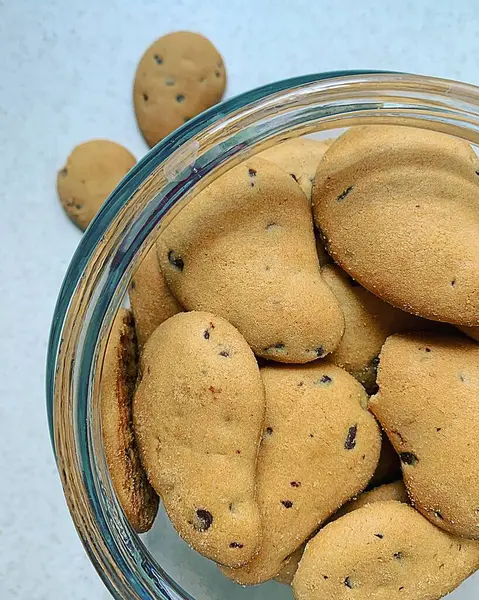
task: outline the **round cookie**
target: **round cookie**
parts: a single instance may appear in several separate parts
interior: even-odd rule
[[[319,163],[328,148],[324,142],[308,138],[294,138],[276,145],[260,153],[258,156],[277,165],[287,172],[301,187],[309,200],[311,200],[311,193],[312,183]]]
[[[131,281],[129,288],[129,296],[132,310],[134,315],[139,348],[142,348],[155,329],[164,321],[183,309],[170,290],[161,271],[158,261],[155,244],[147,253],[138,267]]]
[[[376,421],[366,408],[367,396],[361,385],[345,371],[326,362],[303,366],[274,366],[261,369],[266,396],[265,428],[259,454],[257,473],[258,501],[262,517],[263,535],[260,552],[247,565],[239,569],[221,568],[226,576],[243,585],[254,585],[269,580],[280,572],[291,554],[330,516],[343,504],[366,487],[377,465],[380,448],[380,434]]]
[[[370,504],[352,512],[326,526],[308,543],[292,584],[295,600],[382,600],[437,600],[452,591],[479,567],[479,543],[455,537],[437,528],[411,507],[400,502],[390,501]]]
[[[345,327],[344,334],[339,345],[331,355],[331,359],[334,363],[348,371],[362,383],[369,391],[373,390],[376,380],[376,372],[379,352],[387,337],[392,334],[407,331],[414,331],[431,328],[432,323],[400,310],[385,302],[365,289],[336,265],[325,265],[321,272],[324,281],[329,285],[339,302],[345,318]]]
[[[341,136],[327,151],[318,168],[313,187],[312,199],[315,221],[327,240],[328,253],[357,281],[376,295],[399,308],[429,319],[470,326],[479,326],[479,176],[479,160],[469,144],[464,141],[445,134],[408,127],[379,125],[353,128]]]
[[[106,140],[92,140],[76,146],[68,157],[66,164],[57,174],[57,188],[59,197],[66,213],[75,224],[83,230],[89,225],[106,199],[129,171],[136,163],[135,157],[125,148],[117,143]]]
[[[142,375],[134,399],[134,427],[143,463],[151,483],[161,497],[171,522],[182,538],[199,553],[219,563],[237,567],[251,560],[258,551],[261,539],[261,522],[256,497],[256,462],[264,418],[265,404],[263,385],[254,355],[239,332],[224,319],[205,312],[182,312],[172,317],[160,325],[146,342],[141,358],[140,371]]]
[[[226,72],[221,55],[210,41],[200,34],[183,31],[168,34],[155,41],[146,51],[139,62],[136,72],[133,93],[135,111],[138,124],[150,148],[187,121],[220,101],[224,93],[226,85]]]
[[[158,237],[157,243],[160,266],[169,286],[182,305],[191,310],[207,310],[224,317],[240,331],[258,356],[281,362],[304,363],[329,354],[339,343],[343,332],[344,318],[334,294],[321,279],[309,203],[298,184],[284,171],[275,165],[259,158],[252,158],[225,173],[192,200]]]
[[[132,426],[132,401],[137,373],[137,353],[135,331],[131,313],[124,309],[120,309],[114,321],[108,341],[102,368],[100,386],[102,435],[105,454],[110,476],[120,504],[132,527],[138,532],[145,532],[151,528],[158,509],[158,496],[148,482],[146,475],[141,464]]]
[[[369,405],[387,433],[401,460],[405,484],[414,506],[436,525],[456,535],[479,540],[479,481],[476,461],[479,454],[479,412],[478,407],[479,385],[479,345],[463,336],[436,336],[429,334],[394,335],[388,338],[381,351],[378,375],[379,392],[370,399]]]
[[[399,502],[408,503],[408,496],[404,485],[402,481],[399,481],[381,486],[363,493],[343,506],[330,518],[329,522],[336,520],[348,513],[358,509],[365,505],[383,501],[394,500]],[[290,585],[293,579],[305,549],[306,544],[299,548],[296,552],[291,555],[290,560],[275,579],[280,583]]]

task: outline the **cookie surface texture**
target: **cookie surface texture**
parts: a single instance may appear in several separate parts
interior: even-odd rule
[[[295,138],[276,145],[260,153],[258,156],[277,165],[287,172],[301,187],[309,200],[311,199],[311,193],[312,183],[319,163],[326,151],[328,147],[324,142],[307,138]]]
[[[258,551],[261,538],[261,526],[255,488],[257,455],[263,424],[265,405],[263,385],[255,358],[243,337],[224,319],[205,312],[177,313],[160,325],[145,344],[140,365],[142,376],[134,398],[134,426],[142,459],[150,481],[161,497],[172,524],[184,540],[198,552],[222,564],[239,566],[252,559]]]
[[[409,505],[393,501],[370,504],[352,512],[325,527],[308,543],[292,585],[296,600],[349,600],[353,597],[359,600],[437,600],[452,591],[479,567],[479,543],[455,537],[437,528]]]
[[[147,253],[138,267],[129,286],[129,296],[132,309],[135,319],[135,324],[140,350],[155,329],[163,322],[183,309],[171,292],[160,269],[155,245]]]
[[[168,34],[155,41],[146,51],[139,62],[135,77],[133,94],[135,111],[139,127],[150,147],[154,146],[158,142],[187,121],[220,101],[226,88],[226,72],[221,55],[208,39],[196,33],[181,31]]]
[[[157,243],[161,269],[170,287],[183,306],[190,310],[207,310],[224,317],[241,332],[257,355],[280,362],[306,363],[327,354],[337,346],[343,333],[344,319],[337,300],[320,275],[309,203],[298,184],[282,169],[264,160],[253,158],[228,171],[193,199],[159,236]]]
[[[132,401],[137,373],[137,354],[134,324],[131,313],[124,309],[120,309],[114,321],[107,345],[101,376],[101,416],[103,441],[106,459],[112,482],[122,509],[133,528],[138,532],[145,532],[151,528],[158,509],[158,496],[148,482],[146,475],[141,464],[132,426]]]
[[[129,171],[136,163],[135,157],[124,147],[114,142],[106,140],[93,140],[81,144],[75,147],[69,156],[65,165],[57,174],[57,189],[59,197],[65,211],[72,221],[82,230],[86,229],[106,199]]]
[[[370,399],[369,406],[383,426],[400,457],[405,483],[414,506],[437,526],[457,535],[479,539],[479,482],[476,459],[479,454],[479,414],[478,407],[479,385],[479,346],[473,341],[461,336],[433,336],[429,334],[392,335],[382,348],[378,376],[379,392]]]
[[[419,329],[431,327],[429,322],[402,311],[383,301],[360,285],[336,265],[325,265],[321,272],[323,279],[329,285],[339,302],[345,317],[345,329],[344,334],[339,345],[331,355],[332,361],[352,374],[369,390],[375,386],[378,356],[382,346],[388,336],[394,333],[406,331],[415,331]]]
[[[446,134],[407,127],[378,125],[354,128],[344,134],[328,149],[319,166],[313,187],[312,199],[315,220],[326,239],[329,254],[357,281],[376,295],[399,308],[432,320],[471,326],[479,326],[479,169],[479,160],[469,144]]]
[[[361,385],[349,373],[327,362],[318,365],[264,367],[261,372],[266,394],[266,411],[265,428],[258,461],[258,500],[262,516],[263,530],[262,548],[256,558],[242,569],[222,569],[225,575],[241,584],[249,585],[263,582],[275,576],[280,572],[289,556],[332,514],[343,504],[364,489],[372,476],[378,460],[380,445],[379,429],[373,417],[365,408],[367,396]]]

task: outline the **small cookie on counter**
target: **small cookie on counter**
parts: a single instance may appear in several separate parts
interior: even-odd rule
[[[479,567],[479,543],[455,537],[437,528],[419,513],[406,504],[394,501],[386,501],[367,505],[346,515],[324,527],[307,545],[292,584],[295,600],[370,600],[394,600],[403,598],[409,600],[438,600],[452,591]]]
[[[134,315],[138,344],[141,349],[155,329],[163,322],[183,309],[171,292],[160,269],[156,251],[156,244],[147,252],[138,267],[131,281],[128,292],[132,310]]]
[[[298,183],[305,193],[308,199],[311,200],[311,193],[312,183],[319,163],[328,147],[323,141],[307,138],[294,138],[278,144],[260,153],[258,156],[275,164],[280,167],[285,171]]]
[[[340,508],[328,521],[331,522],[338,519],[346,514],[369,504],[391,500],[406,503],[409,501],[405,487],[402,481],[397,481],[392,483],[380,486],[372,490],[363,493]],[[290,585],[293,579],[304,552],[305,545],[299,548],[296,552],[291,555],[290,560],[275,579],[280,583]]]
[[[180,31],[165,35],[154,42],[146,51],[139,62],[136,72],[133,92],[135,112],[139,127],[150,147],[154,146],[158,142],[187,121],[220,101],[224,93],[226,85],[226,73],[222,57],[212,43],[200,34],[184,31]]]
[[[263,538],[259,554],[241,569],[221,569],[226,576],[243,585],[254,585],[268,580],[278,575],[290,555],[307,540],[316,529],[342,505],[366,487],[377,465],[380,448],[380,431],[374,418],[367,410],[367,396],[361,385],[347,372],[327,361],[305,366],[273,366],[260,369],[266,395],[265,427],[259,455],[257,475],[258,497],[263,527]]]
[[[171,522],[182,538],[199,553],[221,564],[238,567],[251,560],[258,552],[261,540],[261,522],[256,496],[256,464],[265,411],[265,396],[258,366],[254,356],[241,334],[224,319],[206,312],[182,312],[161,323],[146,342],[140,361],[141,376],[134,399],[134,427],[143,463],[151,483],[161,497]]]
[[[137,353],[134,323],[131,313],[124,309],[119,309],[108,340],[101,375],[100,391],[102,435],[105,454],[110,476],[121,507],[133,528],[141,534],[151,528],[158,509],[158,496],[148,482],[145,472],[141,464],[132,425],[132,401],[137,375]]]
[[[326,152],[318,167],[313,187],[312,200],[315,221],[327,240],[327,248],[334,260],[362,285],[379,297],[399,308],[429,319],[467,326],[479,326],[479,176],[479,159],[469,144],[463,140],[442,133],[410,127],[378,125],[352,128],[336,140]]]
[[[99,139],[85,142],[75,147],[69,156],[65,165],[57,174],[57,186],[58,194],[64,209],[71,220],[82,230],[86,229],[104,202],[117,185],[136,163],[136,159],[126,148],[112,141]]]
[[[257,356],[281,362],[305,363],[326,355],[338,346],[343,332],[344,318],[334,294],[321,279],[309,202],[298,184],[281,168],[260,158],[252,158],[225,173],[194,198],[171,222],[158,238],[157,243],[160,266],[169,286],[182,305],[191,310],[208,310],[229,320],[243,335]]]
[[[338,300],[345,317],[345,327],[344,334],[339,345],[331,355],[331,359],[334,363],[348,371],[362,383],[368,391],[373,390],[376,382],[376,372],[379,353],[384,342],[389,335],[406,331],[414,331],[431,328],[432,323],[400,310],[385,302],[369,292],[336,265],[325,265],[321,272],[323,279],[330,287]]]
[[[370,399],[369,406],[387,433],[401,460],[405,484],[414,506],[436,525],[454,534],[469,538],[479,539],[479,478],[477,474],[477,458],[479,454],[479,412],[478,408],[479,386],[479,346],[473,341],[461,336],[441,336],[430,334],[394,335],[388,338],[381,351],[378,375],[379,392]]]

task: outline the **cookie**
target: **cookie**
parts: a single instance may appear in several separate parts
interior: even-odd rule
[[[148,482],[146,475],[141,464],[132,425],[132,400],[137,374],[137,352],[134,325],[131,313],[124,309],[120,309],[114,321],[107,345],[101,375],[100,393],[101,397],[101,415],[102,433],[105,455],[111,479],[120,505],[133,528],[138,532],[145,532],[151,528],[158,509],[158,496]]]
[[[473,339],[477,341],[479,341],[479,327],[474,327],[460,326],[459,329],[468,336]]]
[[[155,245],[144,257],[137,269],[129,287],[129,296],[132,310],[134,315],[139,348],[142,348],[157,326],[175,314],[182,311],[183,309],[171,292],[166,282],[159,266]]]
[[[479,176],[479,159],[466,141],[441,133],[408,127],[379,125],[354,128],[343,135],[328,149],[318,167],[313,188],[312,198],[315,221],[327,239],[328,253],[357,281],[377,296],[399,308],[429,319],[468,326],[479,326]]]
[[[264,390],[256,360],[245,340],[234,327],[222,318],[203,312],[184,312],[173,316],[158,327],[147,341],[141,357],[141,377],[134,399],[134,425],[142,460],[151,483],[162,499],[171,522],[182,538],[202,555],[229,566],[240,566],[251,560],[258,551],[261,538],[261,525],[255,487],[257,454],[263,425],[265,406]]]
[[[366,487],[377,465],[380,448],[380,436],[379,429],[373,417],[366,408],[367,396],[361,385],[345,371],[327,362],[304,366],[279,366],[266,367],[261,370],[266,396],[266,410],[265,427],[259,455],[257,476],[258,500],[262,517],[263,537],[260,553],[242,569],[221,569],[226,576],[243,585],[257,584],[270,579],[279,573],[290,555],[330,516],[343,504]]]
[[[260,158],[252,158],[227,172],[209,186],[178,214],[159,237],[157,245],[161,268],[169,286],[182,305],[191,310],[208,310],[227,319],[241,332],[257,356],[281,362],[304,363],[326,355],[338,345],[343,332],[344,319],[337,300],[320,275],[309,203],[298,184],[282,169]]]
[[[258,156],[271,162],[279,166],[291,176],[301,187],[309,200],[311,199],[311,192],[312,184],[319,162],[324,155],[328,147],[324,142],[308,138],[295,138],[276,145],[260,153]]]
[[[396,600],[437,600],[452,591],[479,567],[479,543],[455,537],[439,529],[408,505],[393,501],[370,504],[352,512],[326,526],[308,543],[292,584],[295,600]]]
[[[71,220],[82,230],[86,229],[106,199],[129,171],[136,163],[134,156],[125,148],[117,143],[106,140],[93,140],[81,144],[75,147],[69,156],[65,165],[57,174],[57,188],[59,197],[65,211]]]
[[[379,298],[369,292],[343,271],[336,265],[325,265],[321,272],[324,281],[329,285],[339,302],[345,318],[345,327],[344,334],[339,345],[330,356],[332,361],[352,374],[370,391],[374,388],[376,380],[376,372],[379,352],[387,337],[393,333],[431,328],[431,323],[400,310],[384,302]]]
[[[437,526],[457,535],[479,539],[479,481],[476,462],[479,455],[479,415],[478,406],[479,384],[479,346],[465,337],[434,336],[430,334],[392,335],[384,344],[380,357],[378,376],[379,393],[370,399],[370,407],[386,431],[401,460],[404,480],[414,505]]]
[[[196,33],[181,31],[168,34],[155,41],[146,51],[139,62],[136,72],[133,91],[134,104],[137,121],[141,131],[150,148],[187,121],[220,101],[224,93],[226,85],[226,72],[221,55],[208,39]]]
[[[340,508],[331,518],[329,522],[336,520],[348,513],[358,509],[363,506],[377,502],[381,502],[390,500],[394,500],[399,502],[408,503],[408,496],[404,485],[402,481],[399,481],[381,486],[363,493]],[[291,556],[289,561],[276,578],[275,580],[286,585],[290,585],[293,579],[304,552],[305,545],[301,547]]]

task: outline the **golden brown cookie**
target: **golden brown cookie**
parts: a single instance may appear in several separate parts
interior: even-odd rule
[[[158,496],[149,484],[140,460],[132,426],[132,400],[137,374],[137,357],[136,340],[133,319],[131,313],[124,309],[120,309],[114,321],[107,345],[101,376],[101,416],[103,441],[106,459],[113,485],[121,507],[133,528],[138,532],[145,532],[151,528],[158,509]]]
[[[136,164],[136,159],[127,149],[117,143],[106,140],[93,140],[81,144],[75,147],[69,156],[65,165],[57,174],[57,188],[60,200],[66,213],[75,224],[83,230],[87,228],[106,199],[132,167]]]
[[[384,485],[363,493],[343,506],[330,518],[329,522],[336,520],[348,513],[358,509],[368,504],[392,500],[405,503],[409,501],[405,487],[402,481],[399,481]],[[293,579],[304,552],[305,544],[298,549],[290,558],[290,560],[275,579],[280,583],[290,585]]]
[[[158,261],[155,244],[147,253],[138,267],[131,281],[129,288],[129,295],[131,306],[135,319],[135,324],[140,350],[158,325],[183,309],[170,290],[161,271]]]
[[[327,151],[318,168],[313,188],[312,198],[315,221],[326,237],[329,254],[356,280],[376,295],[399,308],[432,320],[472,326],[479,325],[479,179],[479,160],[469,144],[464,141],[445,134],[408,127],[379,125],[353,128],[341,136]]]
[[[344,334],[339,345],[331,355],[332,361],[352,374],[370,391],[374,388],[376,380],[376,372],[379,352],[387,337],[393,333],[423,329],[430,329],[432,324],[420,318],[395,308],[369,292],[343,271],[336,265],[325,265],[321,272],[324,281],[329,285],[339,302],[345,317],[345,327]]]
[[[295,600],[401,600],[437,600],[452,591],[479,567],[479,543],[454,537],[437,528],[411,507],[399,502],[389,501],[370,504],[352,512],[326,526],[308,543],[292,584]]]
[[[221,55],[210,41],[200,34],[183,31],[179,31],[164,36],[155,41],[146,51],[139,62],[136,72],[133,91],[135,111],[139,126],[150,148],[187,121],[220,101],[224,93],[226,85],[226,72]]]
[[[160,325],[149,338],[144,348],[140,363],[142,376],[134,398],[134,426],[142,459],[150,481],[160,495],[173,525],[183,539],[202,555],[229,566],[240,566],[251,560],[258,551],[261,538],[261,524],[255,489],[256,463],[265,410],[264,390],[256,360],[246,342],[236,329],[223,319],[206,312],[177,313]]]
[[[326,151],[328,147],[324,142],[308,138],[295,138],[276,145],[260,153],[258,156],[271,162],[277,165],[287,172],[301,187],[310,201],[312,184],[319,163]]]
[[[479,453],[479,412],[478,408],[479,386],[479,346],[465,337],[435,336],[431,334],[392,335],[384,344],[380,357],[378,376],[379,393],[370,399],[370,407],[383,426],[400,457],[406,486],[415,507],[439,527],[457,535],[479,539],[479,478],[477,474],[477,457]]]
[[[290,555],[332,514],[343,504],[365,488],[377,465],[380,447],[379,427],[366,408],[367,396],[361,385],[345,371],[326,362],[305,366],[284,366],[264,367],[261,372],[266,394],[266,409],[265,428],[258,461],[258,500],[262,517],[263,537],[260,553],[242,569],[222,569],[223,574],[241,584],[252,585],[266,581],[279,573]]]
[[[159,236],[157,244],[161,268],[169,286],[182,305],[191,310],[208,310],[229,320],[244,336],[256,355],[277,361],[304,363],[326,355],[338,345],[343,331],[343,314],[335,297],[320,275],[309,203],[298,184],[278,166],[258,158],[253,158],[228,171],[191,201]]]

